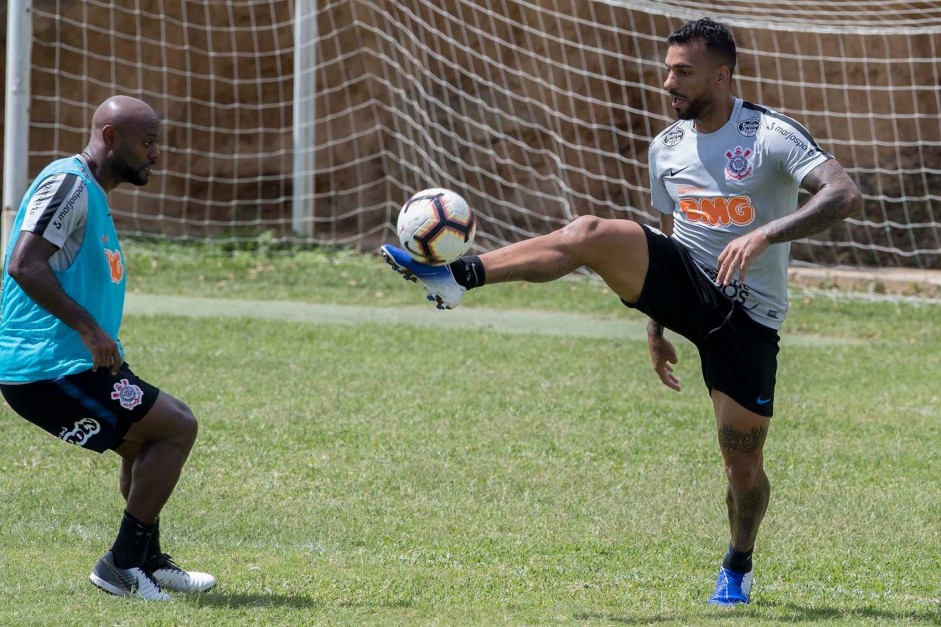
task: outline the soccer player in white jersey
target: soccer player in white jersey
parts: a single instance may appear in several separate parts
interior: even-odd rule
[[[383,245],[381,254],[395,270],[422,285],[440,309],[457,307],[465,290],[507,281],[550,282],[585,266],[599,275],[623,302],[649,315],[648,342],[654,371],[665,385],[679,392],[680,382],[673,368],[677,358],[673,345],[663,336],[664,326],[690,339],[699,349],[702,373],[714,407],[719,446],[727,478],[726,502],[731,536],[709,604],[731,606],[748,602],[753,578],[752,551],[770,497],[770,485],[763,467],[763,450],[772,415],[779,336],[777,332],[787,313],[787,268],[790,242],[828,229],[862,208],[861,193],[837,161],[820,148],[802,125],[784,115],[733,96],[731,81],[736,62],[736,48],[732,33],[723,25],[706,18],[689,22],[668,37],[665,89],[679,120],[654,138],[648,151],[652,205],[660,214],[659,230],[628,220],[582,216],[557,231],[439,267],[421,265],[395,246]],[[798,208],[798,188],[808,191],[811,197]]]
[[[132,97],[115,96],[102,103],[93,114],[91,137],[83,153],[52,162],[37,176],[25,195],[14,222],[5,263],[0,310],[0,391],[12,409],[24,418],[66,442],[100,453],[111,449],[121,457],[119,486],[126,505],[114,544],[98,561],[89,577],[96,586],[113,594],[167,601],[165,590],[196,592],[210,589],[217,581],[210,574],[183,571],[160,547],[158,517],[175,487],[197,434],[197,423],[190,409],[181,401],[136,376],[128,366],[118,337],[126,287],[124,259],[117,237],[106,194],[124,182],[144,186],[159,158],[160,119],[149,105]]]

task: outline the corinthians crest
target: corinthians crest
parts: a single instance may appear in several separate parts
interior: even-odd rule
[[[725,155],[729,160],[725,170],[726,177],[735,180],[740,181],[751,175],[753,167],[749,158],[752,154],[752,150],[738,146],[734,150],[725,152]]]
[[[143,395],[143,391],[139,386],[132,384],[126,379],[121,379],[120,382],[115,383],[111,394],[111,398],[118,401],[122,407],[128,410],[132,410],[142,403]]]

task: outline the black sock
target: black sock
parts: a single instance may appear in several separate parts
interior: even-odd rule
[[[730,544],[727,554],[723,561],[723,567],[729,570],[742,573],[746,573],[752,571],[752,557],[753,549],[746,552],[739,552],[734,550]]]
[[[155,525],[143,523],[125,511],[123,515],[118,535],[111,549],[115,565],[119,568],[127,568],[136,567],[142,564]]]
[[[155,521],[153,530],[149,540],[145,554],[145,562],[160,555],[162,553],[160,544],[159,529],[160,520],[159,518]]]
[[[469,290],[484,285],[485,281],[485,274],[483,265],[480,260],[479,256],[465,256],[448,265],[457,283]]]

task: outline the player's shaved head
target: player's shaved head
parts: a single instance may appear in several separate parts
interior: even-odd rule
[[[92,118],[91,136],[83,154],[100,185],[108,192],[124,181],[138,186],[146,184],[153,168],[160,156],[158,144],[161,125],[160,118],[151,106],[137,98],[119,95],[108,98],[95,111]]]
[[[136,98],[121,95],[108,98],[96,109],[92,119],[93,129],[97,131],[108,125],[113,126],[121,132],[131,126],[135,126],[149,122],[159,122],[159,118],[151,106]]]

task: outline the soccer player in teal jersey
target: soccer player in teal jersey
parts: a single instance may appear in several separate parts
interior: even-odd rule
[[[734,97],[731,82],[736,63],[736,45],[726,26],[706,18],[688,23],[668,37],[665,89],[679,120],[653,139],[648,153],[652,206],[660,213],[659,230],[627,220],[582,216],[556,232],[515,243],[477,257],[464,257],[445,267],[417,264],[404,250],[384,244],[381,254],[395,270],[422,285],[440,309],[457,307],[466,290],[507,281],[550,282],[585,266],[598,274],[624,303],[649,315],[648,344],[655,372],[665,385],[679,392],[681,386],[673,368],[678,356],[663,334],[664,326],[690,339],[699,349],[702,373],[714,407],[719,446],[728,482],[726,496],[731,538],[709,603],[726,607],[749,602],[753,576],[752,555],[759,527],[769,502],[770,486],[763,464],[763,450],[772,414],[780,327],[787,314],[787,268],[790,242],[830,228],[862,208],[861,193],[837,161],[820,147],[799,122],[765,107]],[[812,194],[804,206],[798,207],[799,187]]]
[[[160,156],[158,145],[161,123],[153,108],[138,99],[116,95],[99,106],[93,116],[90,140],[82,154],[54,161],[39,174],[25,195],[14,222],[7,253],[0,305],[0,391],[16,413],[62,440],[100,453],[111,449],[121,457],[119,488],[127,504],[113,546],[96,564],[89,578],[96,586],[116,595],[166,601],[166,590],[197,592],[210,589],[216,582],[210,574],[182,570],[160,547],[158,517],[175,487],[197,435],[197,422],[187,405],[136,376],[125,361],[119,338],[126,284],[124,260],[106,194],[124,182],[144,186]]]

